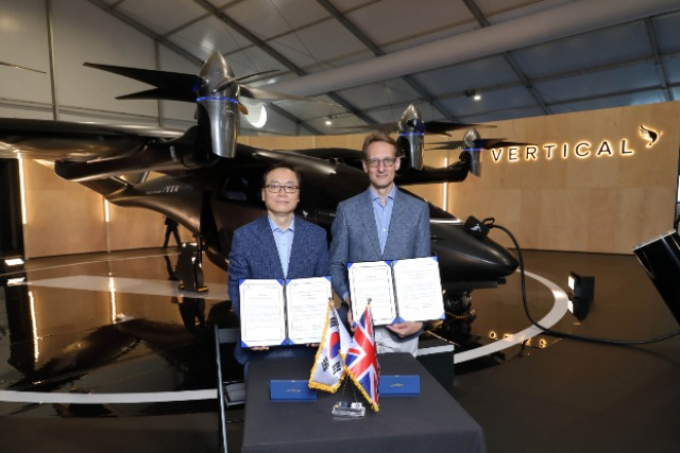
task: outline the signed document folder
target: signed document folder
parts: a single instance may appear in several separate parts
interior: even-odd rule
[[[388,261],[348,263],[348,276],[352,301],[353,316],[356,320],[361,316],[370,298],[374,325],[387,325],[407,321],[426,321],[445,318],[441,282],[437,257],[433,257]]]
[[[285,281],[276,279],[242,279],[239,283],[241,330],[241,343],[243,347],[290,345],[317,343],[321,340],[325,323],[328,302],[332,297],[330,277],[315,277],[311,278],[291,279]]]

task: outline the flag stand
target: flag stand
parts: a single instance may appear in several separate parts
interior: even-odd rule
[[[337,417],[350,418],[361,418],[365,416],[366,409],[362,402],[358,401],[356,393],[356,389],[352,386],[354,397],[354,402],[344,401],[344,394],[347,383],[345,379],[341,385],[342,389],[340,400],[332,407],[332,414]]]

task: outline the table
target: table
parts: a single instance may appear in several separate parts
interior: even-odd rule
[[[276,359],[251,362],[247,386],[246,409],[242,453],[275,452],[373,453],[380,452],[421,452],[454,451],[458,453],[482,453],[486,451],[483,430],[412,355],[395,353],[378,356],[382,374],[420,375],[421,396],[408,398],[380,397],[380,412],[376,413],[367,405],[366,416],[361,419],[336,418],[331,413],[332,406],[339,400],[339,393],[318,392],[318,401],[311,403],[286,403],[270,401],[269,388],[271,379],[287,379],[308,380],[313,361],[309,358]],[[350,387],[345,392],[345,400],[354,399]],[[362,402],[363,397],[357,393]]]

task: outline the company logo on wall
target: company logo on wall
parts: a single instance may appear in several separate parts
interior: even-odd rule
[[[580,159],[608,156],[612,157],[616,155],[627,157],[634,155],[636,151],[630,145],[628,138],[622,138],[617,141],[606,139],[599,143],[595,143],[585,140],[574,143],[567,142],[562,144],[552,143],[547,143],[540,145],[513,146],[505,148],[490,148],[493,162],[505,160],[509,162],[551,160],[555,157],[566,159],[573,157]],[[639,130],[640,137],[647,141],[646,147],[650,148],[657,144],[663,132],[641,124]]]
[[[661,134],[661,133],[654,130],[650,128],[648,128],[641,124],[640,127],[640,136],[644,139],[648,141],[647,147],[650,148],[657,142]]]

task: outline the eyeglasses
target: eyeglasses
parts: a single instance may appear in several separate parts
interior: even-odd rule
[[[278,193],[283,189],[286,193],[291,194],[295,193],[299,190],[299,186],[286,185],[284,186],[277,184],[270,184],[265,186],[270,193]]]
[[[380,163],[384,164],[385,167],[392,167],[395,163],[398,158],[396,157],[388,157],[386,158],[380,159],[374,158],[370,159],[366,159],[365,161],[369,167],[378,167]]]

